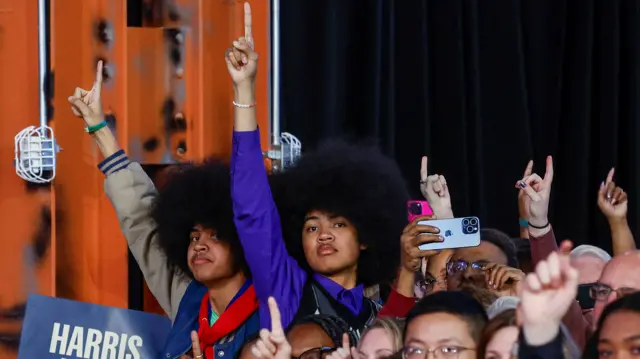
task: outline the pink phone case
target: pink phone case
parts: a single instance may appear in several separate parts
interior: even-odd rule
[[[407,206],[408,220],[410,222],[416,218],[422,216],[428,215],[432,215],[433,212],[429,205],[427,201],[411,200],[407,202]]]

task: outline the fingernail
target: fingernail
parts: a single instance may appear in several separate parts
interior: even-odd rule
[[[243,63],[247,64],[248,62],[248,58],[245,56],[243,56],[242,59]]]
[[[233,45],[237,47],[241,45],[240,44],[238,41],[233,41]]]
[[[524,189],[525,187],[526,189],[526,183],[522,181],[520,181],[519,184],[520,187]]]
[[[444,241],[444,237],[443,236],[439,236],[439,240],[442,241]]]
[[[601,182],[600,188],[604,188],[604,182],[605,181]]]
[[[488,282],[490,286],[493,285],[492,281],[490,281]]]

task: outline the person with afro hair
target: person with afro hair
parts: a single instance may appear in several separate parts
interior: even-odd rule
[[[69,99],[77,116],[85,120],[87,129],[98,145],[104,158],[98,167],[106,176],[104,185],[105,191],[115,209],[124,237],[143,274],[148,287],[173,323],[162,356],[168,358],[181,358],[192,351],[192,334],[197,333],[200,346],[208,359],[222,358],[227,351],[231,358],[240,350],[244,341],[257,333],[260,325],[257,299],[234,224],[229,181],[229,167],[222,162],[210,161],[200,165],[188,164],[176,166],[169,174],[166,184],[158,191],[139,163],[131,161],[119,146],[115,137],[105,123],[100,104],[100,90],[102,67],[101,61],[98,66],[96,83],[91,91],[77,90],[75,95]]]
[[[233,72],[235,113],[231,165],[231,190],[236,226],[254,282],[260,305],[261,328],[269,328],[270,322],[267,301],[271,295],[276,299],[282,311],[282,323],[284,327],[308,315],[321,314],[341,317],[349,324],[352,331],[358,335],[367,325],[374,321],[380,306],[364,296],[364,287],[393,280],[399,268],[399,238],[407,221],[406,203],[409,198],[404,181],[395,162],[371,147],[349,145],[345,143],[331,143],[312,153],[305,154],[296,165],[272,181],[281,207],[276,206],[265,168],[256,118],[254,78],[247,78],[247,71]],[[240,49],[257,58],[244,38],[236,42]],[[252,66],[254,60],[250,60],[246,66],[238,62],[237,67]],[[280,196],[280,184],[286,193]]]

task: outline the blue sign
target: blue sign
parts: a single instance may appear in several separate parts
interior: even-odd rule
[[[159,358],[161,354],[171,327],[171,322],[167,317],[141,312],[37,295],[31,295],[28,300],[25,318],[23,324],[18,359],[42,359],[46,358],[67,359],[77,358],[92,359],[126,359]]]

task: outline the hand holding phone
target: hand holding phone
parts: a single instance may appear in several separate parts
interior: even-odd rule
[[[431,219],[431,216],[422,216],[416,218],[404,228],[401,238],[401,246],[402,250],[401,257],[402,264],[406,270],[415,272],[420,270],[422,258],[428,258],[438,253],[438,251],[426,250],[421,250],[418,246],[434,243],[440,243],[444,240],[440,235],[439,229],[433,226],[427,225],[420,225],[419,222]]]
[[[480,220],[476,217],[464,217],[462,218],[457,218],[437,220],[432,220],[420,221],[417,225],[426,226],[432,226],[438,228],[440,235],[444,238],[444,242],[437,242],[420,245],[420,250],[438,250],[480,246]]]

